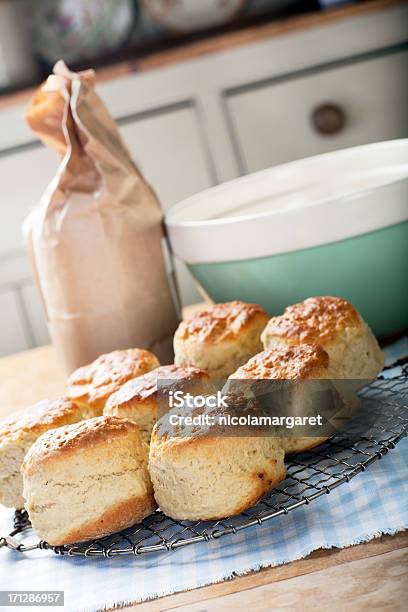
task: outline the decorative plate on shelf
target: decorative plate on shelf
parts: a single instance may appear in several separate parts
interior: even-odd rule
[[[151,18],[160,25],[171,30],[181,32],[187,32],[219,25],[227,22],[239,14],[240,11],[246,3],[246,0],[142,0],[142,5]]]
[[[117,49],[126,42],[128,36],[133,26],[134,16],[134,9],[133,0],[88,0],[84,2],[79,2],[75,0],[38,0],[25,4],[31,38],[31,44],[36,55],[44,61],[51,64],[61,58],[68,62],[82,61]]]

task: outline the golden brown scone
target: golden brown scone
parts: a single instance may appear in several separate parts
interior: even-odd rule
[[[236,368],[262,349],[260,335],[268,320],[268,316],[265,310],[256,304],[249,304],[239,301],[234,301],[222,304],[217,304],[180,323],[174,338],[175,363],[179,365],[192,365],[208,371],[212,378],[221,378],[228,377]]]
[[[276,438],[258,436],[249,430],[245,435],[220,435],[198,431],[179,436],[161,432],[165,415],[154,427],[151,441],[149,459],[149,468],[156,500],[164,513],[177,520],[215,520],[238,514],[252,506],[264,495],[285,478],[284,452]],[[181,425],[177,432],[185,428]]]
[[[74,371],[68,379],[66,387],[66,397],[85,407],[90,407],[101,415],[107,399],[127,381],[142,375],[160,366],[158,359],[149,350],[137,349],[118,350],[102,355],[93,362]]]
[[[0,503],[8,507],[22,508],[24,504],[24,499],[22,495],[23,485],[20,469],[22,462],[27,451],[37,438],[47,431],[61,426],[77,422],[93,415],[92,410],[81,407],[68,400],[61,399],[42,401],[31,407],[17,413],[0,423]]]
[[[150,443],[151,433],[160,413],[161,409],[165,409],[162,403],[167,399],[165,391],[172,390],[201,394],[207,391],[209,376],[207,372],[191,366],[183,366],[169,365],[159,367],[144,375],[131,380],[126,383],[109,398],[104,409],[104,414],[126,418],[136,423],[140,428],[141,434],[145,442]],[[159,398],[163,394],[163,402]]]
[[[329,365],[329,357],[325,350],[318,345],[301,344],[296,346],[285,346],[257,354],[230,376],[230,380],[252,380],[313,381],[331,379],[331,371]],[[294,416],[308,416],[313,409],[313,404],[308,396],[309,388],[300,386],[292,387],[287,413]],[[307,436],[280,437],[281,447],[288,453],[299,452],[315,447],[327,440],[327,436],[312,437]]]
[[[288,346],[260,352],[239,368],[228,378],[233,379],[269,379],[292,380],[326,378],[330,378],[329,363],[329,357],[325,350],[320,346],[315,344],[301,344],[296,346]]]
[[[105,536],[130,526],[140,521],[156,508],[147,467],[148,459],[148,448],[141,438],[138,426],[129,421],[115,417],[102,416],[64,427],[43,434],[28,451],[22,466],[24,485],[25,506],[29,514],[31,522],[39,537],[54,545],[78,542]]]
[[[309,298],[299,303],[286,308],[283,315],[274,317],[268,323],[262,334],[262,341],[265,349],[269,350],[289,346],[294,346],[305,343],[311,343],[321,345],[329,355],[332,377],[342,379],[363,379],[368,381],[374,379],[382,369],[384,364],[383,355],[375,338],[370,329],[353,306],[343,298],[323,296]]]

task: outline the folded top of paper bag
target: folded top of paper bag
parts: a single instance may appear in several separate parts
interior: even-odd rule
[[[121,348],[138,347],[152,349],[163,363],[172,361],[172,337],[177,319],[162,250],[162,215],[157,197],[134,163],[113,119],[94,90],[94,72],[72,73],[63,62],[57,62],[54,72],[34,96],[26,117],[29,124],[43,142],[62,155],[57,173],[45,191],[40,203],[34,208],[25,223],[24,234],[48,320],[51,336],[68,371],[89,362],[102,353]]]

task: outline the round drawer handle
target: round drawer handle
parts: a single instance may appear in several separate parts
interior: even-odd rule
[[[323,103],[314,109],[311,116],[313,125],[317,132],[322,135],[332,135],[340,133],[346,125],[346,115],[343,109],[339,106],[333,103]]]

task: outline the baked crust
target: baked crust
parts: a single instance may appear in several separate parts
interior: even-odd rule
[[[157,367],[161,364],[152,353],[145,349],[132,349],[116,351],[102,355],[93,362],[74,371],[68,379],[66,389],[66,398],[79,402],[84,403],[102,412],[104,406],[109,396],[128,380],[142,375]]]
[[[259,470],[251,474],[248,478],[252,478],[257,488],[255,492],[242,501],[240,506],[236,507],[232,515],[233,516],[239,515],[249,508],[256,505],[261,498],[268,493],[286,477],[286,469],[284,465],[278,466],[278,461],[275,459],[270,459],[269,463],[273,470],[276,469],[272,474],[267,472],[266,470]],[[221,511],[217,516],[213,516],[210,520],[216,520],[224,518],[223,514]]]
[[[210,308],[202,311],[198,313],[191,318],[181,322],[175,334],[175,339],[183,341],[194,340],[195,342],[204,343],[217,344],[222,342],[236,339],[239,335],[257,321],[263,320],[266,326],[269,317],[265,310],[260,306],[256,304],[248,304],[241,301],[234,301],[221,304],[216,304]]]
[[[329,365],[329,357],[325,350],[320,346],[315,344],[302,344],[295,346],[289,346],[261,352],[254,356],[245,364],[236,370],[229,378],[234,379],[270,379],[293,380],[320,378],[322,374],[327,373]]]
[[[275,439],[268,437],[195,436],[184,438],[161,436],[154,429],[150,449],[149,468],[157,501],[162,511],[176,520],[215,520],[239,514],[253,505],[285,477],[286,472],[283,460],[283,450]]]
[[[153,497],[148,495],[140,497],[134,497],[118,503],[106,510],[103,514],[75,529],[60,537],[48,542],[52,546],[81,542],[106,536],[129,527],[139,522],[154,511],[157,507]]]
[[[269,341],[273,338],[287,338],[293,343],[320,344],[324,345],[335,339],[338,333],[346,328],[362,326],[361,319],[356,309],[344,299],[337,297],[323,296],[309,298],[299,303],[287,307],[282,315],[271,318],[263,332],[262,339],[265,344],[265,338]]]
[[[23,439],[27,436],[38,436],[51,429],[76,422],[82,418],[82,409],[70,400],[60,398],[51,400],[43,400],[31,407],[17,412],[11,417],[0,423],[0,446],[4,443],[15,442]]]
[[[100,444],[105,444],[118,437],[128,437],[133,431],[139,439],[139,427],[134,423],[125,419],[114,416],[100,416],[48,431],[38,438],[28,452],[23,462],[22,471],[27,474],[41,463],[54,459],[63,459],[66,454],[83,449],[88,450]]]
[[[110,397],[106,405],[106,410],[108,413],[114,409],[126,410],[131,408],[136,404],[147,403],[157,398],[158,386],[158,380],[161,379],[165,381],[179,381],[187,384],[202,380],[208,380],[209,376],[207,372],[193,366],[186,366],[168,365],[166,366],[161,366],[144,375],[131,380],[126,383]]]

